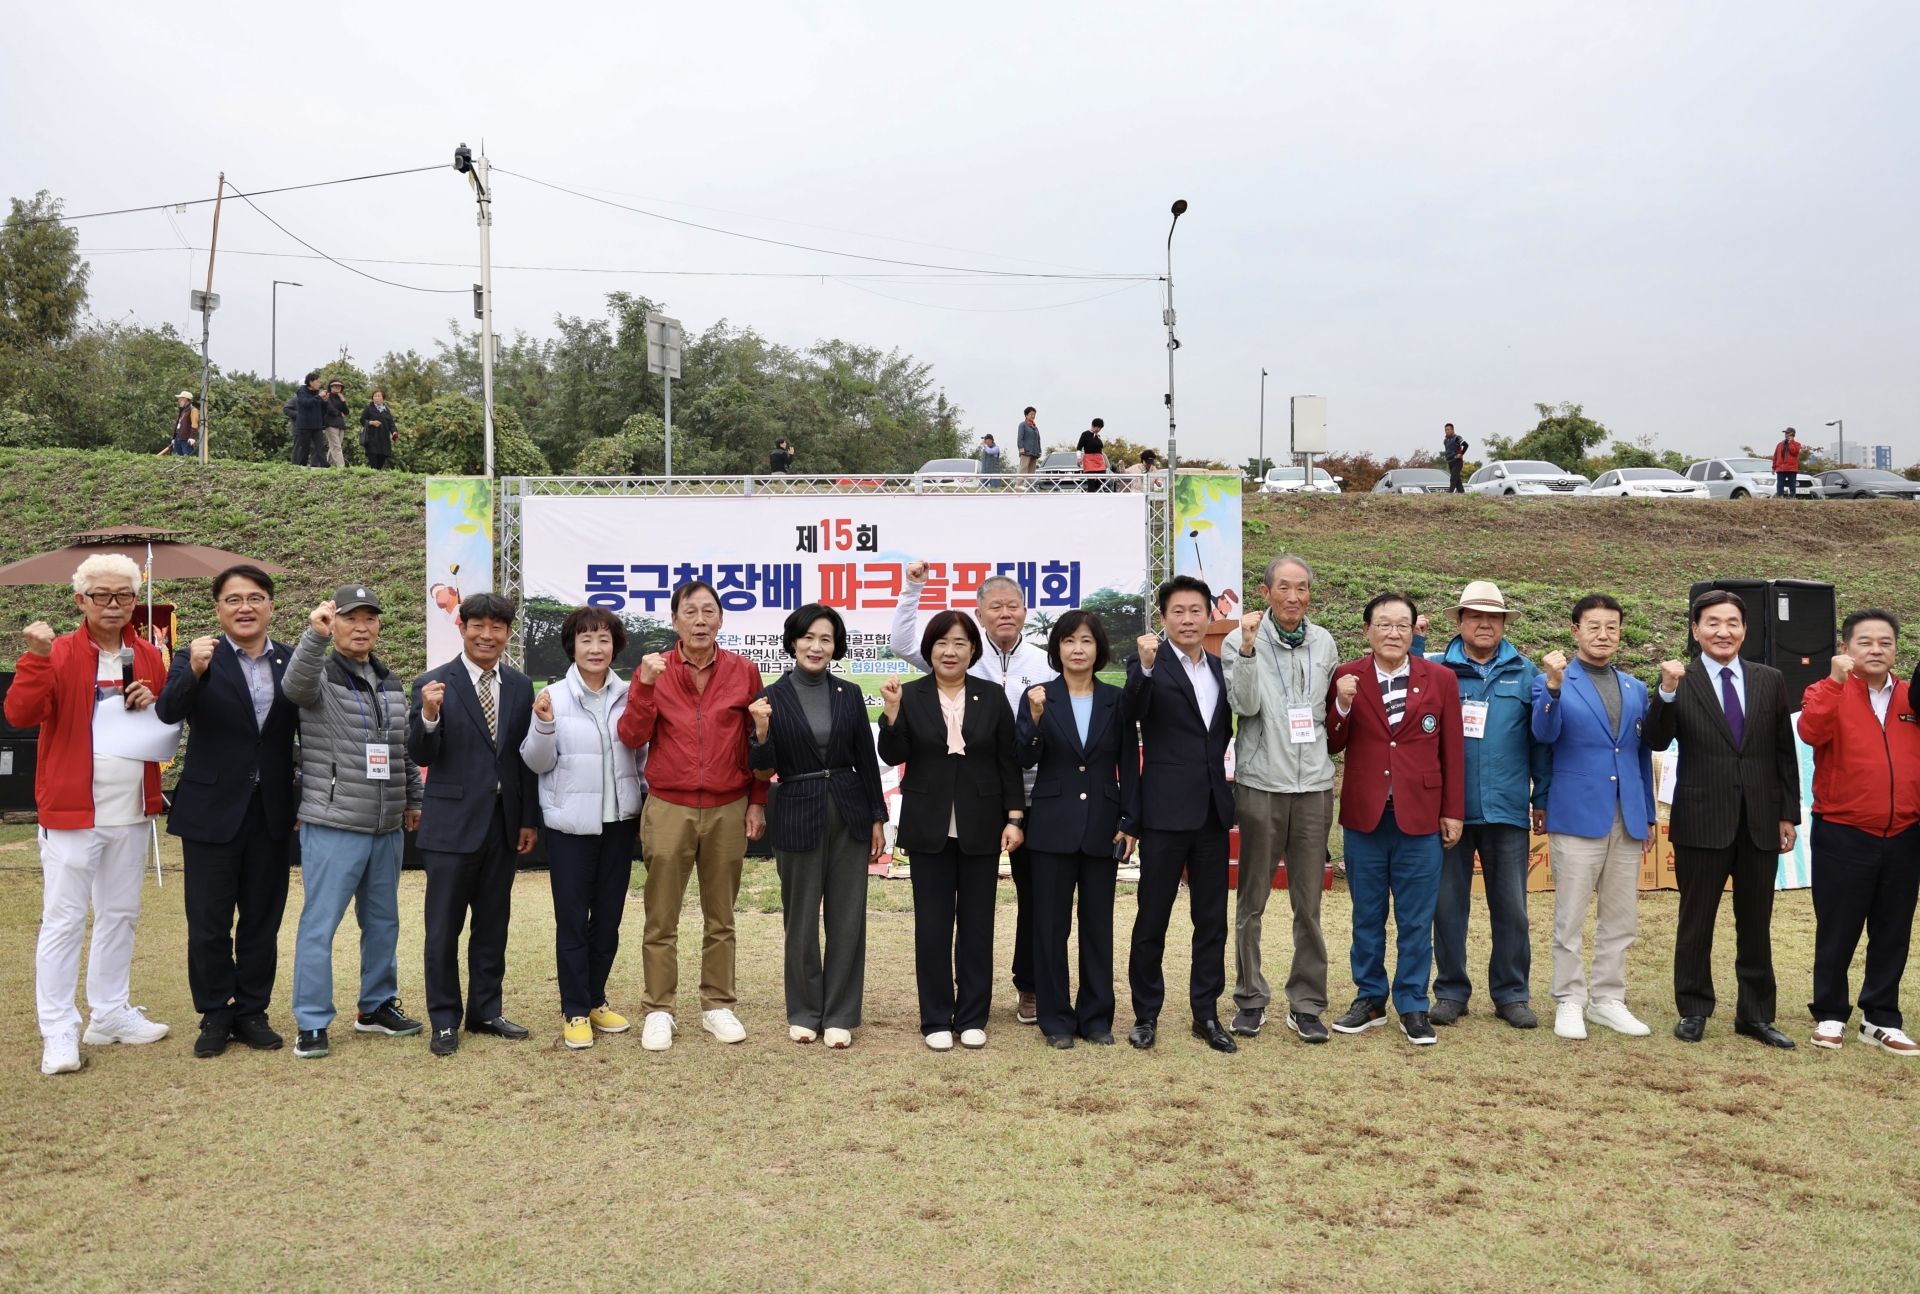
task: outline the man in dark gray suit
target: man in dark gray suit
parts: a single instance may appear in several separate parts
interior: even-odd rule
[[[500,663],[515,614],[513,601],[497,593],[476,593],[460,606],[462,656],[421,676],[414,685],[407,751],[429,773],[418,837],[427,872],[425,904],[425,971],[432,1054],[446,1056],[457,1051],[462,1016],[467,1030],[521,1041],[530,1032],[503,1015],[502,986],[516,855],[532,852],[540,820],[536,778],[519,755],[531,721],[533,690],[528,676]],[[468,948],[468,990],[463,1003],[458,966],[458,941],[470,908],[473,922]]]
[[[1709,964],[1720,895],[1731,875],[1737,940],[1735,1032],[1780,1049],[1792,1049],[1795,1043],[1775,1026],[1776,984],[1771,955],[1770,924],[1780,851],[1792,848],[1801,814],[1798,760],[1790,717],[1794,705],[1780,671],[1739,657],[1746,633],[1746,605],[1736,594],[1722,590],[1701,595],[1691,607],[1692,634],[1702,653],[1693,663],[1664,662],[1658,694],[1650,703],[1644,740],[1653,751],[1664,751],[1677,739],[1681,748],[1669,830],[1680,897],[1675,953],[1676,1038],[1699,1042],[1716,1003]]]

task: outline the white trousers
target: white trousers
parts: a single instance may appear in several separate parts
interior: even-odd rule
[[[1636,940],[1638,888],[1642,859],[1641,844],[1629,835],[1617,806],[1614,821],[1606,838],[1588,838],[1555,833],[1549,836],[1550,859],[1555,888],[1554,904],[1552,993],[1557,1002],[1626,1002],[1625,965],[1628,951]],[[1590,899],[1597,901],[1591,982],[1583,967],[1584,926]]]
[[[129,1003],[131,962],[152,827],[144,820],[137,824],[78,830],[41,829],[38,833],[43,875],[43,910],[36,956],[36,991],[39,1026],[43,1038],[81,1025],[75,999],[83,938],[90,904],[94,917],[86,986],[87,1003],[96,1019]]]

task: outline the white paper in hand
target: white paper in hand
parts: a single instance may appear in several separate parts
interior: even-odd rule
[[[178,748],[181,726],[161,723],[152,706],[139,710],[127,710],[118,695],[110,695],[95,706],[92,731],[94,754],[165,763],[171,761]]]

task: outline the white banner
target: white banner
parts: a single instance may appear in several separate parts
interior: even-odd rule
[[[667,631],[671,590],[698,578],[716,587],[725,615],[721,645],[755,660],[770,675],[790,667],[780,643],[787,613],[813,601],[837,608],[847,623],[851,648],[840,668],[849,674],[898,672],[886,644],[907,565],[918,559],[930,563],[930,577],[921,601],[922,615],[947,607],[973,610],[981,581],[1002,574],[1020,583],[1029,607],[1027,637],[1043,643],[1054,618],[1081,605],[1101,615],[1121,660],[1139,627],[1146,577],[1146,499],[1138,493],[992,493],[988,494],[799,496],[527,497],[521,506],[522,578],[530,629],[564,608],[595,604],[621,613],[630,634],[629,656]],[[528,665],[538,678],[553,667],[533,641],[529,636]]]

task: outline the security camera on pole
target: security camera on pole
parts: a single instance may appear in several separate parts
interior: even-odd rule
[[[488,175],[489,163],[483,151],[477,158],[463,142],[455,151],[453,166],[455,170],[467,175],[474,189],[478,207],[477,221],[480,232],[480,259],[482,283],[475,285],[476,315],[482,322],[480,345],[482,370],[485,435],[485,475],[491,479],[495,474],[493,373],[497,343],[491,323],[491,280],[490,259],[491,193]]]
[[[670,484],[672,476],[671,441],[672,428],[671,413],[671,381],[681,375],[681,354],[683,343],[683,330],[679,320],[649,311],[644,322],[647,343],[648,371],[663,376],[664,396],[664,476]]]

